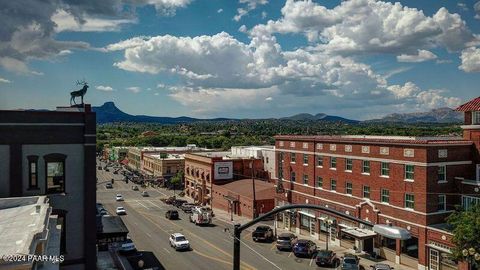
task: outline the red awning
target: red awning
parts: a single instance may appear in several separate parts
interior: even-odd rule
[[[129,162],[128,159],[125,159],[120,162],[120,163],[124,165],[128,165]]]

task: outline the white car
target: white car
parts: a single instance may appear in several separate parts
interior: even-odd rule
[[[117,194],[116,197],[116,201],[124,201],[124,199],[122,195],[121,194]]]
[[[137,251],[137,250],[132,240],[131,239],[127,239],[121,246],[119,250],[121,254],[122,253],[124,254],[131,253]]]
[[[117,207],[116,210],[116,214],[119,215],[126,215],[126,211],[124,207]]]
[[[177,233],[173,233],[175,234],[171,234],[169,239],[171,248],[172,247],[175,248],[176,251],[181,250],[189,250],[190,248],[190,246],[189,242],[183,234]]]

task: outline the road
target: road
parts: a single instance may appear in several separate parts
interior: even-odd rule
[[[180,211],[180,220],[169,220],[165,218],[165,212],[170,209],[179,210],[174,207],[163,203],[159,199],[173,195],[171,190],[148,188],[137,191],[132,190],[133,183],[126,184],[123,180],[123,175],[115,175],[110,171],[98,170],[97,201],[104,204],[105,208],[114,215],[117,206],[124,206],[128,214],[121,217],[129,230],[129,236],[134,242],[138,250],[154,252],[153,253],[166,269],[172,269],[176,270],[191,269],[219,270],[232,269],[233,239],[231,232],[225,232],[225,228],[231,228],[231,225],[219,220],[214,220],[212,225],[207,227],[201,227],[189,222],[187,214]],[[314,260],[306,258],[297,258],[290,252],[281,252],[276,250],[275,243],[257,243],[252,241],[249,233],[243,233],[241,241],[241,269],[249,270],[280,269],[321,269],[316,267]],[[170,247],[168,239],[170,234],[177,232],[184,234],[190,242],[192,250],[188,251],[177,252]],[[113,189],[105,189],[105,183],[109,182],[113,177],[115,180]],[[115,194],[122,194],[125,200],[121,202],[115,201]],[[151,197],[141,197],[141,190],[147,190]]]

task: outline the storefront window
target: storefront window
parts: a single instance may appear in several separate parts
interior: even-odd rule
[[[396,250],[396,240],[391,238],[386,237],[382,237],[382,246],[384,247],[392,250]]]
[[[410,239],[402,241],[402,253],[414,258],[418,258],[418,238],[414,237],[411,237]]]

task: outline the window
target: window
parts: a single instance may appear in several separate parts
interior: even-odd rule
[[[438,203],[437,210],[440,211],[445,211],[446,209],[446,195],[438,195]]]
[[[166,168],[166,174],[171,174],[172,172],[171,173],[171,168],[172,167],[168,166]]]
[[[370,161],[363,161],[362,164],[362,173],[369,174],[370,172]]]
[[[348,171],[352,171],[353,169],[353,160],[348,158],[346,160],[346,165],[345,170]]]
[[[353,191],[353,184],[350,182],[346,182],[346,186],[345,190],[346,194],[352,195]]]
[[[405,208],[414,209],[414,195],[409,193],[406,193],[405,196]]]
[[[323,178],[321,176],[317,176],[316,187],[321,188],[323,187]]]
[[[308,147],[308,143],[303,143],[302,147],[305,149],[309,148]]]
[[[405,179],[408,180],[414,180],[414,165],[405,165]]]
[[[323,167],[323,156],[317,156],[317,166],[322,167]]]
[[[290,147],[293,148],[295,147],[295,142],[290,142]]]
[[[323,148],[323,144],[319,143],[316,145],[316,147],[318,150],[322,150]]]
[[[472,124],[475,125],[480,124],[480,111],[473,111],[472,114]]]
[[[304,174],[303,175],[303,183],[304,185],[308,185],[308,175]]]
[[[294,163],[296,162],[296,153],[291,153],[291,162]]]
[[[336,168],[337,162],[337,161],[336,157],[331,157],[330,162],[331,160],[330,165],[331,168]]]
[[[284,153],[282,152],[279,153],[279,159],[282,161],[280,162],[284,162]]]
[[[381,175],[384,176],[389,176],[389,163],[383,162],[381,164]]]
[[[308,155],[307,154],[303,154],[303,164],[308,164]]]
[[[389,203],[389,190],[387,189],[382,189],[381,192],[381,202],[384,203]]]
[[[294,182],[296,181],[296,173],[292,171],[290,175],[291,175],[291,181]]]
[[[330,188],[332,191],[336,191],[336,187],[337,183],[336,180],[332,179],[331,178],[330,184]]]
[[[65,193],[65,162],[66,156],[62,154],[50,154],[43,157],[45,161],[46,185],[46,194],[57,193]]]
[[[370,187],[368,186],[363,186],[363,196],[364,198],[368,198],[369,200],[370,196]]]
[[[29,165],[28,164],[29,172],[29,189],[37,189],[38,187],[38,156],[29,156],[27,157],[28,161]]]
[[[439,182],[446,181],[446,166],[439,166],[438,169],[438,180]]]

